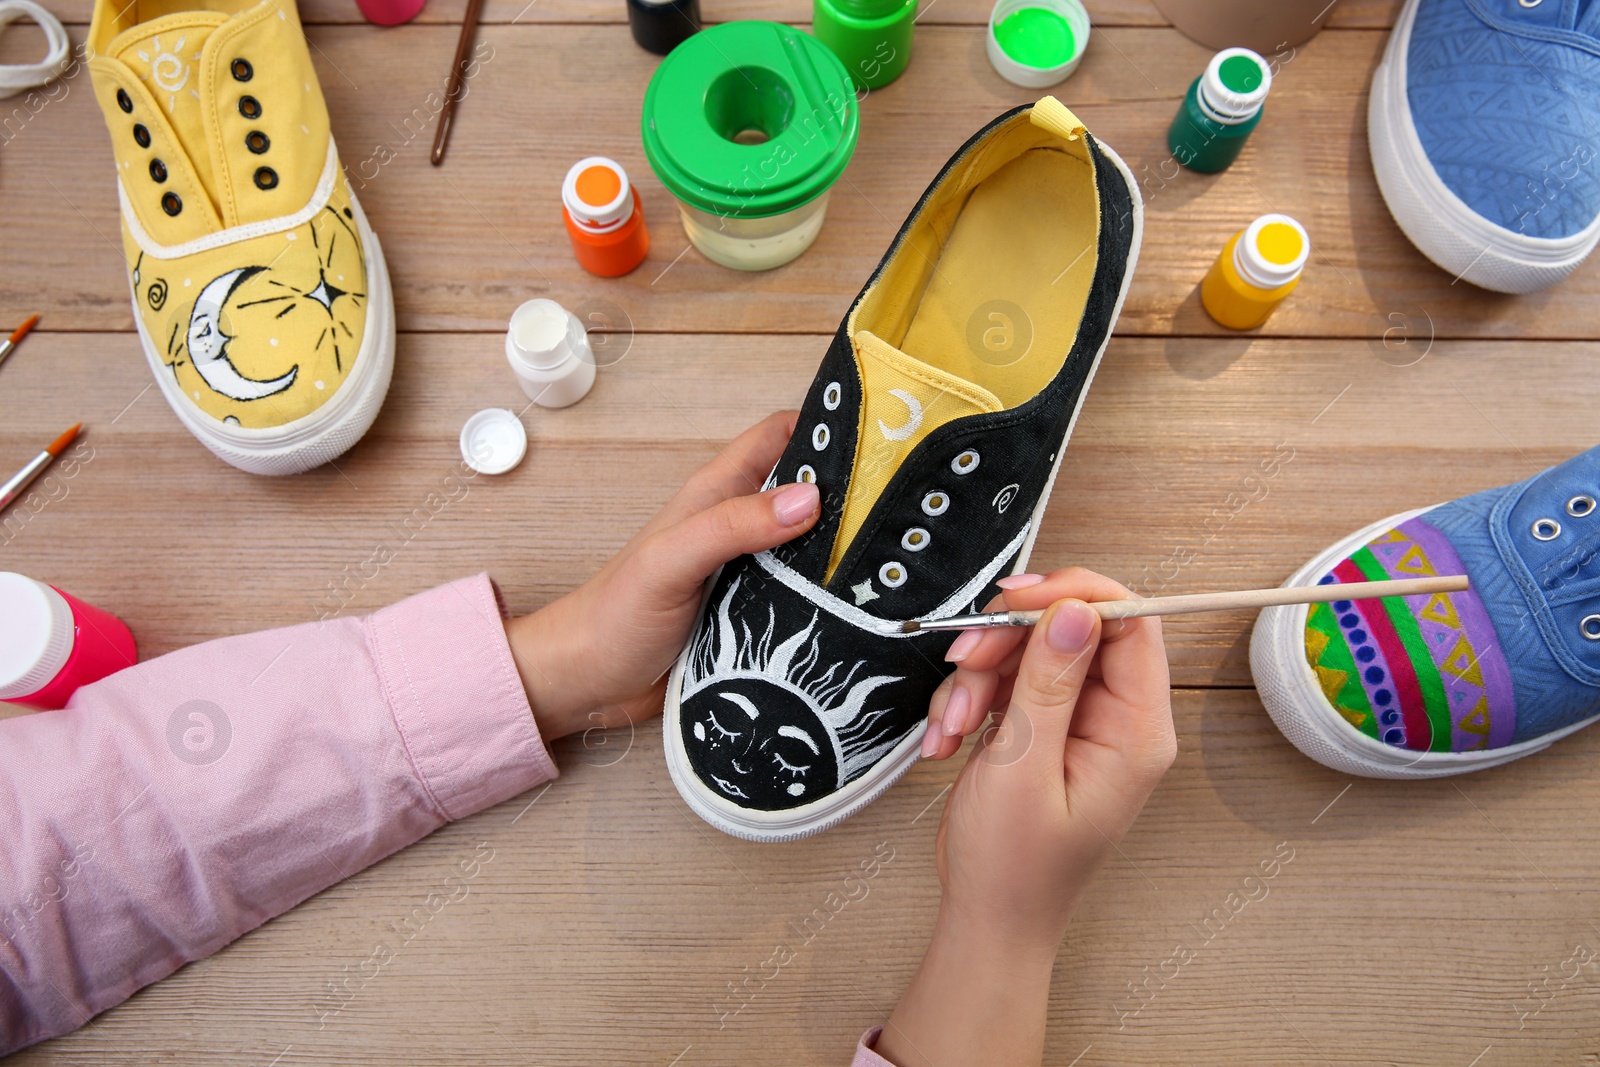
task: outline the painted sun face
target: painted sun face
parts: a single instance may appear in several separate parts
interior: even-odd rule
[[[698,695],[684,717],[685,743],[690,759],[702,779],[731,800],[771,811],[803,805],[838,787],[838,762],[829,733],[809,703],[795,692],[755,679],[733,679]]]

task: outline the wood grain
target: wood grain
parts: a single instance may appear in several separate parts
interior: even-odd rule
[[[800,399],[838,319],[929,177],[973,128],[1033,94],[1001,84],[982,55],[985,0],[925,0],[910,73],[863,102],[862,141],[815,248],[790,267],[754,277],[716,269],[690,250],[638,146],[638,99],[657,61],[631,46],[617,0],[487,0],[481,38],[495,50],[464,101],[445,168],[425,164],[432,119],[414,112],[445,72],[464,0],[433,0],[416,24],[385,31],[362,24],[347,0],[308,0],[303,9],[345,160],[389,254],[402,330],[394,386],[376,427],[339,463],[290,480],[251,479],[211,458],[164,407],[131,331],[104,128],[83,80],[35,115],[0,112],[0,322],[43,312],[41,328],[0,371],[0,470],[19,465],[74,420],[89,423],[85,443],[0,520],[0,564],[56,583],[128,619],[146,657],[232,633],[369,610],[461,574],[488,569],[518,612],[536,609],[590,575],[691,472],[748,423]],[[1546,293],[1512,300],[1455,285],[1404,241],[1380,201],[1365,154],[1366,86],[1399,0],[1341,0],[1324,31],[1283,67],[1263,124],[1238,166],[1214,178],[1165,169],[1164,128],[1207,51],[1170,30],[1149,0],[1100,0],[1089,58],[1060,95],[1131,164],[1148,197],[1147,231],[1134,288],[1063,465],[1034,559],[1037,569],[1090,565],[1149,595],[1276,585],[1324,545],[1384,515],[1521,478],[1593,444],[1600,389],[1593,266]],[[881,1021],[915,968],[939,896],[929,850],[954,765],[920,766],[864,813],[831,832],[788,846],[755,846],[715,833],[686,810],[664,770],[657,723],[558,747],[559,782],[457,824],[338,886],[64,1038],[15,1057],[16,1064],[599,1063],[654,1065],[845,1063],[858,1032]],[[1166,619],[1181,757],[1081,909],[1055,974],[1047,1062],[1058,1064],[1595,1064],[1600,968],[1571,963],[1600,948],[1592,904],[1600,734],[1581,734],[1534,758],[1451,782],[1349,780],[1306,760],[1281,739],[1249,687],[1249,611]],[[459,473],[456,434],[473,410],[525,404],[504,364],[499,333],[515,304],[540,292],[610,324],[595,392],[572,410],[523,410],[531,447],[523,466],[430,514],[427,497]],[[1306,281],[1258,335],[1222,335],[1197,307],[1197,281],[1227,235],[1271,207],[1297,214],[1316,242]],[[636,275],[606,283],[579,273],[559,229],[555,185],[571,160],[597,151],[619,158],[642,189],[655,247]],[[468,893],[403,943],[397,924],[484,842],[494,855]],[[893,851],[865,897],[830,915],[828,894],[877,849]],[[747,0],[707,14],[807,21],[805,0]],[[399,955],[345,999],[331,995],[382,941]],[[81,40],[88,1],[51,2]],[[0,61],[22,59],[32,46],[14,31]],[[787,967],[763,966],[780,942],[797,951]]]

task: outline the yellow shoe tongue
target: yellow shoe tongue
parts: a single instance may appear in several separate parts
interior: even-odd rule
[[[177,137],[207,189],[214,189],[201,107],[200,60],[203,45],[214,30],[229,18],[220,12],[186,11],[142,23],[115,38],[108,51],[110,55],[126,65],[142,80],[160,107],[165,111]]]
[[[845,503],[825,580],[829,580],[871,510],[900,465],[925,437],[944,424],[969,415],[1000,411],[1006,406],[990,391],[904,353],[867,330],[854,334],[858,366],[862,377],[863,407],[850,491]]]

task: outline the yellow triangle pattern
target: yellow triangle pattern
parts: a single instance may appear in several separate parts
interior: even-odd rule
[[[1435,570],[1420,545],[1413,545],[1401,558],[1395,565],[1395,569],[1404,573],[1422,576],[1431,576],[1435,574]]]
[[[1456,630],[1462,629],[1462,625],[1449,594],[1441,593],[1433,595],[1427,603],[1418,613],[1420,618],[1445,625]]]
[[[1480,666],[1466,637],[1462,635],[1440,665],[1440,669],[1444,670],[1470,684],[1481,687],[1484,683]]]

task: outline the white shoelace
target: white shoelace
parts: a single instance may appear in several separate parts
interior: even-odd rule
[[[0,0],[0,34],[13,22],[24,19],[34,22],[43,30],[49,46],[45,60],[32,64],[0,64],[0,99],[7,98],[25,90],[43,85],[60,74],[67,60],[70,44],[67,33],[61,22],[47,10],[34,0]]]

